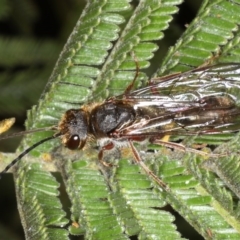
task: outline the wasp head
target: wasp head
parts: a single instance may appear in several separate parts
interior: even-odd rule
[[[88,121],[87,114],[88,113],[83,110],[79,109],[70,109],[63,115],[62,119],[59,124],[59,129],[62,135],[62,141],[64,145],[68,148],[72,150],[77,149],[82,149],[85,145],[88,133]]]

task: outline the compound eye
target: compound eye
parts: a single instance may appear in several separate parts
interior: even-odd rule
[[[66,144],[66,147],[70,149],[70,150],[74,150],[78,148],[80,143],[80,139],[78,135],[72,135],[68,140]]]

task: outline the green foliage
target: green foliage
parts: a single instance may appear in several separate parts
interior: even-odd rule
[[[27,160],[22,162],[14,173],[19,210],[27,239],[69,239],[67,228],[72,235],[84,235],[86,239],[128,239],[135,234],[140,239],[182,239],[174,223],[175,217],[165,209],[167,204],[180,214],[206,239],[240,239],[239,208],[239,158],[238,150],[239,136],[226,136],[222,135],[183,140],[186,145],[193,142],[220,145],[216,151],[220,156],[206,159],[199,155],[181,152],[177,149],[173,151],[159,146],[145,146],[149,150],[157,150],[154,154],[150,152],[143,155],[144,162],[168,187],[160,186],[138,165],[130,159],[113,160],[113,167],[105,167],[97,160],[97,151],[90,148],[82,152],[73,152],[61,148],[59,140],[48,142],[35,150]],[[161,0],[141,0],[135,9],[128,1],[88,1],[56,64],[44,93],[38,103],[28,113],[27,128],[32,129],[56,124],[66,110],[95,101],[102,101],[106,98],[123,92],[135,76],[136,66],[134,58],[136,58],[140,67],[138,78],[138,86],[145,84],[147,77],[146,70],[151,69],[150,61],[161,44],[156,42],[164,37],[163,31],[167,29],[173,14],[178,11],[177,5],[183,1]],[[163,61],[157,60],[158,66],[155,76],[189,70],[206,63],[227,62],[239,62],[239,16],[240,8],[239,1],[216,0],[205,1],[202,5],[196,17],[174,46],[170,48]],[[46,152],[50,152],[56,164],[55,170],[60,171],[71,205],[70,226],[61,205],[58,195],[59,184],[49,172]],[[53,132],[31,134],[26,138],[21,147],[28,147]],[[25,61],[30,61],[31,55],[27,53]],[[9,57],[6,62],[15,61],[15,57]],[[45,42],[45,53],[48,46]],[[113,152],[112,157],[119,153]],[[45,54],[39,56],[44,58]]]
[[[66,225],[69,221],[65,218],[65,214],[66,215],[62,209],[62,205],[57,197],[59,195],[59,191],[57,189],[59,185],[56,180],[49,172],[43,171],[39,168],[39,164],[32,164],[30,169],[25,170],[23,166],[18,173],[19,175],[16,182],[16,186],[18,187],[17,196],[20,201],[19,202],[20,213],[22,220],[23,226],[28,230],[26,235],[28,239],[53,239],[53,237],[60,239],[66,239],[68,234],[64,229],[56,228]],[[47,227],[49,226],[55,226],[55,228]],[[25,199],[22,203],[21,199]]]

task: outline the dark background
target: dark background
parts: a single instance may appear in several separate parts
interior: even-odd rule
[[[45,86],[60,52],[73,28],[85,4],[84,0],[53,0],[49,1],[35,0],[6,0],[1,2],[0,11],[0,90],[1,95],[0,100],[0,120],[11,117],[15,117],[17,121],[10,132],[16,132],[24,130],[24,122],[26,118],[26,111],[36,104]],[[0,181],[0,239],[8,239],[17,240],[24,239],[24,236],[19,217],[16,204],[13,180],[11,174],[5,174]],[[161,59],[167,51],[169,46],[173,45],[195,16],[202,1],[200,0],[193,1],[187,0],[180,7],[180,12],[176,14],[170,28],[165,32],[165,36],[163,40],[159,41],[161,48],[157,53],[157,59]],[[179,229],[183,236],[189,239],[202,239],[183,219],[178,216],[176,222]],[[19,144],[20,138],[2,141],[0,145],[0,151],[7,152],[13,152]],[[157,62],[153,62],[153,67],[160,64]],[[170,207],[170,211],[174,212]]]

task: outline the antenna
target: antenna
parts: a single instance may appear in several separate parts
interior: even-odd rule
[[[3,140],[19,136],[23,136],[23,135],[37,132],[48,131],[55,131],[57,130],[57,126],[54,125],[54,126],[47,127],[35,129],[24,131],[19,132],[11,134],[10,134],[0,137],[0,141]]]
[[[6,166],[2,172],[0,172],[0,180],[3,174],[7,172],[7,171],[27,154],[32,150],[38,146],[42,144],[47,141],[54,139],[62,135],[62,133],[57,133],[49,137],[45,138],[34,144],[28,148],[23,152],[9,164]],[[9,135],[9,136],[5,138],[1,138],[0,140],[12,137],[17,135],[18,137],[18,132],[17,134]],[[32,132],[36,132],[41,131],[43,130],[37,129],[32,131],[30,130]],[[31,133],[28,130],[27,133]],[[26,132],[20,132],[22,133],[26,133]]]
[[[61,133],[60,132],[55,134],[50,137],[48,137],[34,144],[23,152],[15,159],[9,164],[6,166],[2,172],[0,172],[0,179],[2,175],[3,174],[9,170],[12,166],[16,164],[19,160],[33,149],[45,142],[49,140],[53,139],[63,134]],[[54,131],[58,130],[58,128],[55,124],[54,126],[47,127],[29,130],[16,133],[10,134],[0,137],[0,141],[5,139],[12,138],[18,136],[23,136],[23,135],[37,132],[46,131]],[[1,121],[0,122],[0,134],[8,130],[14,124],[15,120],[15,118],[8,118],[10,119],[5,119]]]

